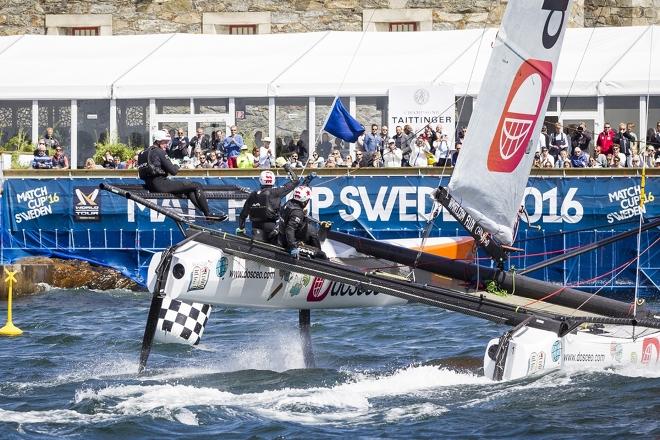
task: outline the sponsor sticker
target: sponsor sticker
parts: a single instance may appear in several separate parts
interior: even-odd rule
[[[561,355],[561,340],[557,340],[553,343],[551,351],[552,361],[556,362],[560,359]]]
[[[621,344],[619,343],[612,342],[610,345],[610,353],[613,359],[617,361],[617,362],[621,362],[621,361],[623,357],[623,348]]]
[[[653,337],[654,338],[645,338],[642,345],[642,355],[641,364],[652,364],[657,363],[660,357],[660,343],[657,338]]]
[[[217,261],[216,266],[216,275],[220,278],[224,278],[228,268],[228,259],[225,255]]]
[[[78,187],[74,189],[75,196],[73,200],[74,217],[75,221],[100,221],[100,209],[101,197],[99,197],[99,189],[94,187]]]
[[[50,193],[48,186],[43,186],[37,187],[15,194],[17,207],[22,208],[26,206],[27,210],[22,212],[15,212],[14,219],[17,225],[23,222],[28,222],[37,218],[53,214],[53,209],[52,205],[58,203],[60,200],[58,193]]]
[[[312,285],[307,297],[307,302],[319,302],[323,300],[327,296],[331,289],[333,282],[329,283],[325,290],[321,292],[324,283],[324,279],[317,277],[315,277],[312,283]]]
[[[523,61],[510,88],[506,103],[491,143],[487,160],[487,166],[490,171],[509,173],[515,170],[528,150],[535,126],[548,93],[553,71],[552,63],[542,60],[528,59]]]
[[[210,270],[207,265],[194,265],[191,274],[191,278],[188,290],[190,291],[195,290],[200,290],[204,289],[208,281]]]

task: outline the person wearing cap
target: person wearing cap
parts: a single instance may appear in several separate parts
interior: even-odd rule
[[[384,167],[400,167],[402,159],[402,152],[400,148],[396,146],[396,140],[393,138],[389,139],[387,147],[385,149],[383,156]]]
[[[237,167],[238,168],[246,169],[247,168],[253,168],[255,159],[254,155],[250,153],[247,145],[243,144],[240,148],[240,154],[235,158]]]
[[[38,145],[37,149],[35,150],[33,160],[31,164],[32,168],[37,169],[49,169],[53,168],[52,161],[51,157],[49,155],[46,147],[46,143],[44,139],[40,139]]]
[[[222,221],[227,219],[226,215],[221,213],[217,214],[211,213],[204,193],[200,184],[196,182],[168,179],[169,175],[176,175],[180,168],[171,162],[166,154],[171,138],[167,131],[160,130],[155,133],[153,145],[144,150],[138,154],[138,175],[145,183],[146,188],[151,192],[157,193],[184,194],[201,211],[208,220]]]
[[[275,158],[272,150],[270,146],[273,140],[269,137],[265,137],[261,139],[262,145],[259,150],[259,159],[258,157],[259,164],[259,168],[275,168]]]

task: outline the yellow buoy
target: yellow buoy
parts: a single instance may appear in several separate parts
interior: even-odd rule
[[[15,274],[18,272],[14,271],[9,271],[5,266],[4,271],[7,276],[4,281],[8,284],[8,302],[7,321],[5,325],[0,330],[0,335],[5,336],[16,336],[20,335],[24,332],[18,328],[13,324],[12,319],[12,305],[13,283],[16,282]]]

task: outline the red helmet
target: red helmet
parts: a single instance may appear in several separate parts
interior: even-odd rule
[[[295,189],[293,196],[293,199],[302,203],[303,204],[305,204],[311,197],[312,192],[310,188],[306,186],[300,186]]]
[[[271,171],[266,170],[261,172],[259,179],[260,184],[263,186],[273,186],[275,183],[275,176],[273,172]]]

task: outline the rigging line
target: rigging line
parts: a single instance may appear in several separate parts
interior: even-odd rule
[[[585,60],[587,51],[590,45],[596,29],[596,27],[592,27],[590,34],[579,62],[570,84],[569,89],[566,95],[567,98],[570,97],[572,90],[584,60]],[[595,21],[596,24],[602,16],[603,10],[605,8],[601,8],[598,16]],[[558,120],[560,120],[563,112],[563,108],[561,108],[558,116]]]
[[[540,302],[557,295],[567,288],[577,287],[588,283],[596,281],[612,274],[618,272],[614,277],[615,278],[625,269],[631,265],[635,260],[652,248],[660,239],[658,238],[642,252],[638,256],[607,272],[587,280],[583,280],[572,284],[568,284],[543,297],[526,304],[522,307],[527,307],[536,303]],[[595,294],[594,292],[580,307],[586,304]]]
[[[149,58],[156,52],[165,45],[173,38],[177,35],[176,33],[172,34],[150,51],[143,57],[132,66],[112,81],[110,85],[110,99],[115,99],[114,90],[115,84],[134,69],[136,68]]]
[[[319,142],[323,129],[328,120],[333,107],[336,100],[339,99],[339,95],[342,89],[347,77],[350,70],[353,64],[361,46],[370,24],[371,24],[376,10],[374,9],[371,14],[367,23],[363,30],[357,45],[352,55],[343,77],[339,85],[333,102],[329,111],[322,129],[317,133],[315,137],[314,146]],[[300,174],[303,176],[309,160],[309,157],[308,160],[304,165],[303,163],[303,168]],[[308,154],[311,148],[311,144],[308,149]]]
[[[417,267],[418,261],[425,249],[426,243],[436,219],[441,211],[441,207],[434,197],[432,207],[432,213],[425,226],[420,245],[419,250],[412,267],[411,272]],[[478,40],[477,51],[474,58],[465,91],[462,97],[455,99],[453,106],[460,100],[461,104],[458,116],[455,120],[456,124],[460,121],[464,108],[466,99],[471,84],[481,48],[486,31],[486,24],[484,24],[481,34]],[[447,144],[447,152],[441,172],[438,185],[442,186],[442,180],[445,175],[447,168],[447,162],[450,158],[449,153],[452,149]],[[439,76],[443,73],[470,49],[474,45],[476,40],[462,53],[444,70],[437,75],[433,82],[439,79]],[[455,125],[454,132],[455,137],[457,134],[457,125]],[[441,114],[442,114],[450,108],[446,108]],[[456,144],[456,138],[454,137],[454,144]],[[421,129],[414,134],[416,135]]]
[[[566,95],[567,98],[570,97],[572,90],[582,65],[585,59],[587,51],[590,45],[595,32],[596,27],[594,26],[591,30],[590,34],[579,62],[570,84],[569,89]],[[557,117],[559,122],[562,119],[563,108],[560,105],[560,111]],[[596,24],[602,16],[603,10],[605,8],[601,8],[598,16],[595,21]],[[530,174],[531,183],[535,181],[536,177]],[[544,124],[547,122],[544,116]],[[562,125],[562,129],[564,128]]]
[[[632,43],[631,45],[624,50],[622,55],[615,60],[606,70],[600,78],[599,77],[598,85],[603,82],[605,78],[618,64],[628,53],[632,48],[636,46],[638,42],[642,39],[647,32],[648,32],[652,25],[651,25],[641,33]]]
[[[24,35],[21,35],[14,41],[6,47],[1,51],[0,50],[0,55],[4,54],[5,52],[22,40],[26,35],[27,34],[22,34]]]
[[[437,82],[444,73],[448,71],[450,67],[451,67],[460,59],[479,41],[479,45],[477,49],[477,57],[478,55],[479,49],[482,43],[483,37],[486,30],[486,24],[482,29],[482,34],[471,43],[460,53],[449,63],[445,67],[445,68],[440,71],[431,82],[433,83]]]
[[[646,168],[646,161],[643,161],[642,170],[642,174],[640,178],[640,195],[639,218],[639,223],[637,237],[637,253],[639,254],[641,247],[641,242],[642,228],[644,217],[643,215],[644,211],[644,206],[647,201],[645,192]],[[637,309],[637,302],[639,294],[640,263],[641,258],[638,258],[636,263],[635,280],[635,291],[633,307],[633,316],[636,317]]]
[[[627,262],[610,272],[611,273],[618,271],[613,277],[615,279],[627,268],[636,260],[639,260],[642,254],[646,253],[652,247],[660,240],[660,238],[654,241],[654,242],[635,258]],[[603,285],[593,293],[581,304],[576,309],[576,313],[583,306],[592,298],[604,289],[607,285]],[[636,312],[636,305],[637,301],[636,299],[634,307]],[[609,274],[603,274],[608,276]]]

